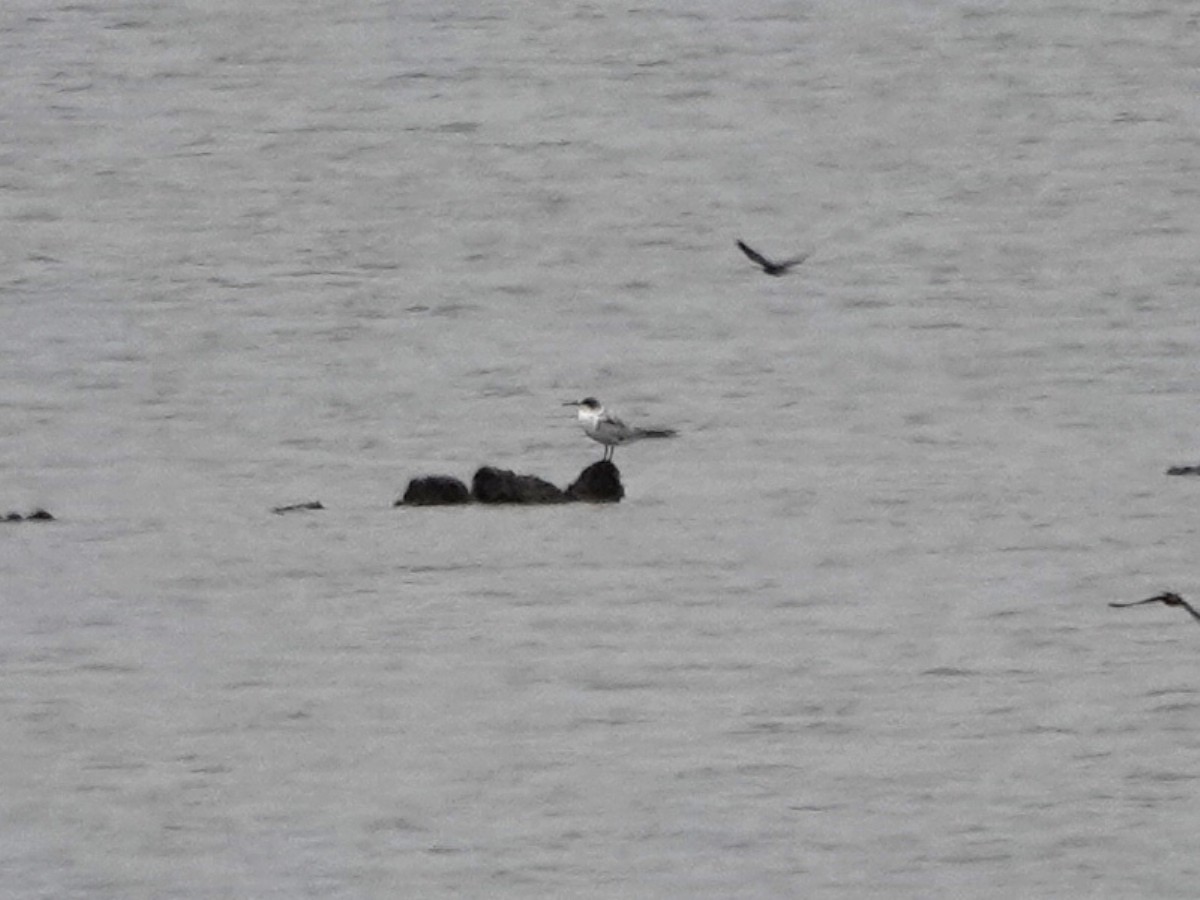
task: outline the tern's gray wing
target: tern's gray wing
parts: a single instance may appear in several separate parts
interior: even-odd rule
[[[736,240],[737,245],[747,257],[759,265],[765,268],[773,267],[775,265],[769,260],[740,240]]]
[[[600,423],[609,425],[614,429],[621,432],[631,433],[634,430],[628,426],[622,419],[610,413],[606,413],[600,418]]]
[[[784,269],[798,265],[804,262],[810,254],[806,253],[777,264],[779,268]]]
[[[1110,602],[1108,605],[1115,608],[1121,608],[1147,604],[1149,603],[1160,602],[1160,598],[1156,597],[1144,600],[1131,602],[1118,603],[1116,602]]]

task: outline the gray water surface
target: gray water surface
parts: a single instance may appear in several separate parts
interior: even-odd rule
[[[0,14],[0,220],[5,225],[0,276],[0,511],[46,506],[58,522],[0,525],[0,712],[0,893],[43,898],[549,897],[664,898],[1195,897],[1200,826],[1200,630],[1177,609],[1106,607],[1168,588],[1196,595],[1199,480],[1164,477],[1167,465],[1200,463],[1197,297],[1200,290],[1200,8],[1195,3],[765,2],[660,3],[204,2],[16,3]],[[628,498],[616,507],[391,509],[409,477],[499,464],[565,483],[601,454],[559,404],[591,393],[637,423],[677,427],[682,436],[617,451]],[[790,278],[765,278],[733,246],[739,236],[770,255],[813,254]],[[274,517],[271,507],[315,498],[326,511]]]

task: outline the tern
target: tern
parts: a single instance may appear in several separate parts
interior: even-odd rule
[[[600,402],[592,396],[579,401],[568,402],[562,405],[576,407],[578,420],[588,437],[605,446],[603,459],[607,461],[612,459],[616,446],[622,445],[646,438],[665,438],[675,436],[677,431],[670,429],[646,429],[629,426],[619,418],[608,412]]]
[[[1195,620],[1200,621],[1200,613],[1179,595],[1173,592],[1166,592],[1144,600],[1125,603],[1109,603],[1109,607],[1125,607],[1141,605],[1158,602],[1168,606],[1182,606]]]
[[[736,244],[748,258],[761,267],[766,274],[777,277],[787,274],[791,268],[802,263],[810,254],[804,254],[782,262],[775,262],[765,257],[739,239]]]

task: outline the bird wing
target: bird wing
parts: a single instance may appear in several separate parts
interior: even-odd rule
[[[1162,595],[1143,600],[1125,603],[1120,603],[1110,602],[1108,606],[1120,608],[1141,605],[1158,602],[1165,602]],[[1198,612],[1186,601],[1179,599],[1178,602],[1170,602],[1165,605],[1180,605],[1195,619],[1200,623],[1200,612]]]
[[[756,251],[740,240],[736,240],[737,245],[747,257],[759,265],[765,268],[775,265]]]
[[[629,431],[633,430],[626,425],[622,419],[606,411],[600,418],[598,422],[608,424],[619,430]]]
[[[807,259],[810,254],[806,253],[777,264],[781,268],[789,268],[801,264]]]

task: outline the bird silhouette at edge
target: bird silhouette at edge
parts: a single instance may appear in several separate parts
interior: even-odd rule
[[[1109,607],[1127,607],[1160,602],[1168,606],[1178,606],[1183,608],[1195,619],[1200,623],[1200,613],[1179,595],[1173,592],[1166,592],[1144,600],[1125,603],[1109,603]]]
[[[761,267],[766,274],[777,277],[787,274],[791,268],[802,263],[809,255],[808,253],[780,262],[771,261],[740,240],[736,240],[736,244],[747,257]]]

